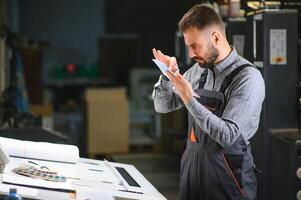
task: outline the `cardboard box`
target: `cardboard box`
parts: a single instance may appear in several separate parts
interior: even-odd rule
[[[30,109],[33,114],[33,115],[37,116],[41,116],[42,118],[42,127],[49,130],[54,130],[53,113],[53,109],[52,105],[48,104],[35,104],[30,106]]]
[[[87,110],[86,108],[87,126],[87,146],[88,154],[92,155],[99,154],[108,154],[118,152],[128,152],[129,123],[128,116],[129,115],[128,108],[128,102],[125,88],[110,88],[98,89],[94,88],[92,89],[87,89],[85,94],[86,102]]]
[[[30,109],[33,114],[37,116],[52,116],[53,114],[53,109],[52,105],[48,104],[34,104],[30,106]]]

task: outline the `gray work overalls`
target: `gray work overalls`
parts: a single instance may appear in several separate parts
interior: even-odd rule
[[[252,200],[256,199],[256,189],[257,185],[253,167],[253,158],[251,154],[251,150],[241,135],[230,147],[226,149],[221,146],[200,129],[193,117],[188,113],[188,133],[187,146],[181,160],[180,187],[180,200]],[[195,92],[199,95],[198,101],[215,115],[221,117],[224,107],[225,100],[224,93],[226,89],[230,84],[234,76],[241,70],[246,67],[252,67],[249,65],[242,65],[234,70],[231,74],[226,77],[219,92],[207,90],[203,89],[206,81],[207,73],[207,69],[201,76],[199,87]]]

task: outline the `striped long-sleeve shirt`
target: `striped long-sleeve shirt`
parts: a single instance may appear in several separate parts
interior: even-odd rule
[[[198,126],[214,140],[224,147],[230,147],[241,134],[248,145],[249,139],[255,134],[258,128],[262,106],[265,95],[265,85],[261,73],[256,69],[252,67],[246,67],[238,75],[234,77],[232,82],[225,92],[226,105],[221,117],[217,117],[201,104],[194,97],[185,105],[177,94],[175,93],[171,82],[165,80],[160,77],[158,82],[155,84],[153,92],[154,106],[156,111],[160,113],[167,113],[185,106],[195,119]],[[238,55],[234,47],[231,52],[222,62],[221,62],[214,66],[212,70],[208,70],[207,80],[204,86],[204,89],[215,91],[219,91],[224,78],[232,72],[236,68],[247,63],[252,64]],[[197,62],[184,74],[184,78],[190,82],[194,90],[198,88],[201,75],[204,70]]]

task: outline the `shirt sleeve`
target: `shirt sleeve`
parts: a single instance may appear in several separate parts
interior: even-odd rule
[[[192,115],[196,121],[197,125],[214,140],[222,146],[226,148],[232,145],[241,133],[246,139],[248,133],[243,133],[242,130],[249,130],[247,129],[257,130],[259,122],[254,124],[254,120],[258,122],[260,118],[260,114],[265,94],[265,88],[263,79],[259,71],[253,68],[246,68],[246,70],[242,70],[239,77],[233,79],[232,83],[228,89],[228,93],[229,93],[225,108],[223,112],[222,117],[218,117],[212,113],[202,105],[194,98],[189,101],[186,106],[188,110]],[[256,124],[257,127],[247,127],[253,125]]]
[[[166,113],[179,109],[184,105],[182,100],[180,98],[174,91],[171,81],[167,81],[163,79],[162,80],[162,75],[161,75],[158,81],[154,86],[153,92],[152,95],[154,102],[154,107],[156,112],[161,113]]]

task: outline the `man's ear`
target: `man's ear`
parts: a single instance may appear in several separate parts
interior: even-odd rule
[[[212,35],[211,39],[212,37],[212,42],[214,45],[218,45],[219,41],[220,43],[221,36],[220,32],[216,31],[214,31],[213,30]]]

